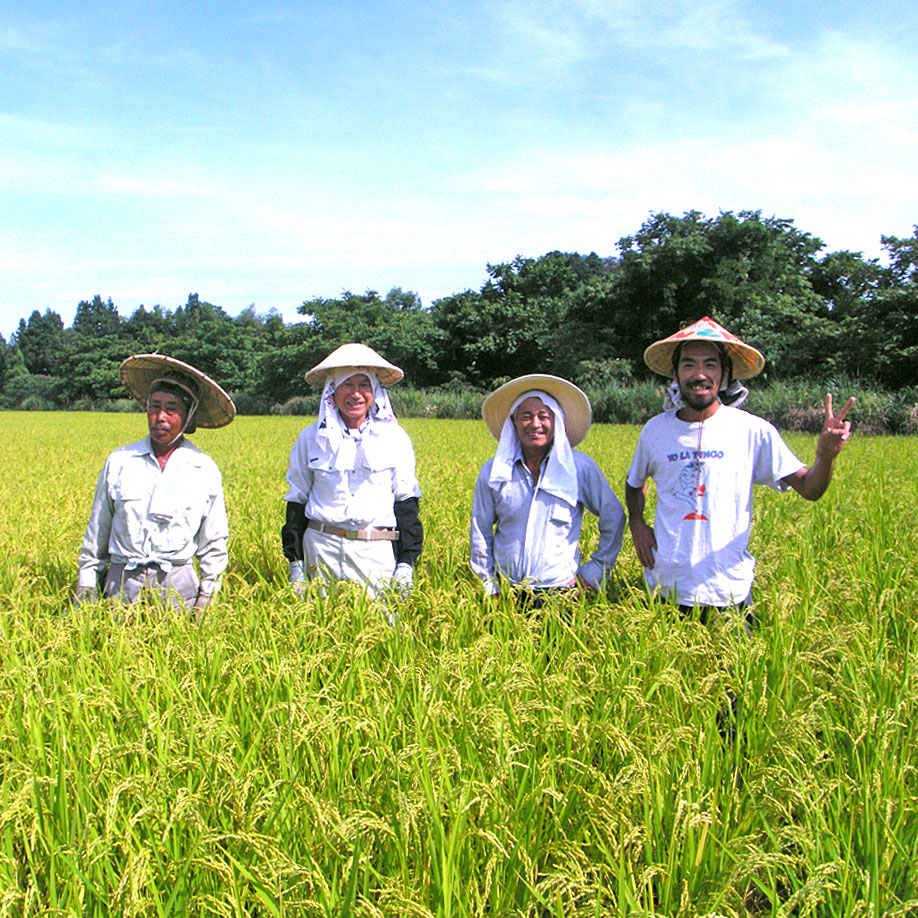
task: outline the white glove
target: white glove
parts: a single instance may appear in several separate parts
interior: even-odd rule
[[[302,597],[306,589],[306,581],[302,561],[289,561],[289,584],[296,595]]]
[[[400,562],[396,567],[392,579],[394,589],[400,594],[403,599],[407,599],[411,594],[413,587],[413,566],[406,562]]]
[[[86,602],[95,602],[98,598],[96,587],[86,586],[77,586],[73,600],[74,607]]]
[[[199,590],[190,611],[191,619],[195,623],[200,625],[204,620],[205,614],[213,602],[214,596],[214,592],[207,592]]]
[[[196,610],[203,611],[209,608],[213,601],[214,594],[200,590],[198,591],[193,607]]]

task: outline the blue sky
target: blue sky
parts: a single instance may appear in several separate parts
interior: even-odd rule
[[[424,302],[483,284],[488,263],[557,250],[614,254],[618,238],[636,231],[651,212],[754,210],[791,219],[827,246],[881,256],[880,235],[910,236],[918,217],[918,7],[910,0],[816,3],[655,0],[505,0],[501,2],[187,2],[35,0],[5,5],[0,18],[0,332],[8,339],[21,316],[51,307],[70,325],[77,303],[98,293],[128,315],[140,304],[177,308],[192,291],[234,315],[252,303],[260,313],[275,308],[291,321],[303,299],[398,286],[419,292]]]

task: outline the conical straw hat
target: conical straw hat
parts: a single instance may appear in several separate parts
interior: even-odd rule
[[[542,374],[531,374],[511,380],[486,397],[482,406],[482,415],[486,425],[494,437],[499,440],[504,423],[514,402],[527,391],[533,390],[544,391],[559,403],[564,414],[566,432],[572,447],[583,441],[591,425],[592,413],[589,400],[585,393],[574,384],[560,377]]]
[[[731,361],[734,379],[741,380],[750,378],[759,374],[764,367],[765,358],[757,349],[745,343],[709,317],[705,317],[670,336],[655,342],[646,348],[644,355],[645,364],[656,373],[671,379],[674,375],[672,363],[673,354],[679,345],[691,341],[698,341],[723,345]]]
[[[155,354],[142,354],[132,356],[123,361],[119,369],[120,378],[131,394],[142,406],[146,406],[153,382],[158,379],[176,379],[197,395],[198,404],[194,415],[194,425],[203,428],[218,428],[227,425],[234,419],[236,412],[232,399],[218,384],[205,374],[188,364],[165,355]]]
[[[385,386],[393,385],[402,379],[404,374],[400,368],[390,363],[370,347],[359,343],[348,343],[340,346],[305,374],[306,381],[317,386],[322,386],[327,376],[336,370],[344,368],[352,368],[356,370],[367,369],[373,370],[381,384]]]

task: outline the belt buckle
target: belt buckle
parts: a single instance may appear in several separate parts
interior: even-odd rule
[[[359,531],[355,530],[346,530],[341,530],[344,538],[352,540],[357,540],[359,537]]]

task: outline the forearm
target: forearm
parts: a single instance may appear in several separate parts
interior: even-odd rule
[[[640,488],[636,488],[626,483],[626,504],[629,516],[629,526],[635,551],[642,566],[646,569],[653,569],[655,562],[655,554],[657,547],[654,530],[644,519],[644,515],[646,500],[646,483]]]
[[[100,477],[94,498],[93,508],[85,531],[78,562],[78,587],[96,587],[98,577],[104,570],[110,560],[109,543],[111,534],[113,507],[108,495],[103,473]]]
[[[213,595],[218,590],[228,563],[227,537],[218,537],[207,542],[197,551],[197,556],[200,580],[200,589],[202,593]]]
[[[470,538],[470,566],[472,571],[483,583],[487,592],[494,593],[498,592],[495,576],[493,545],[493,530],[487,531],[477,524],[473,517]]]
[[[494,594],[499,591],[495,578],[494,551],[494,532],[496,524],[496,514],[493,496],[489,488],[483,471],[479,475],[474,493],[470,527],[470,566],[473,572],[483,583],[487,593]]]
[[[646,502],[646,484],[639,488],[634,487],[626,482],[625,489],[626,506],[628,515],[629,525],[633,526],[636,521],[644,522],[644,514]]]
[[[601,477],[595,487],[585,488],[584,494],[590,502],[584,505],[598,516],[599,540],[597,549],[588,561],[581,565],[578,574],[591,587],[597,587],[611,572],[621,551],[626,517],[621,503],[609,486],[604,477]]]
[[[809,501],[815,501],[822,497],[828,488],[832,477],[834,465],[834,459],[826,459],[817,455],[814,464],[796,475],[790,476],[785,480],[805,499]]]
[[[406,563],[413,566],[417,561],[421,553],[423,545],[423,528],[419,515],[419,502],[417,497],[411,497],[403,500],[399,500],[394,503],[394,511],[399,538],[395,545],[396,559],[397,563]]]
[[[303,561],[303,538],[307,528],[307,521],[305,515],[305,505],[289,500],[286,505],[286,518],[281,530],[282,547],[285,558],[289,561]]]

